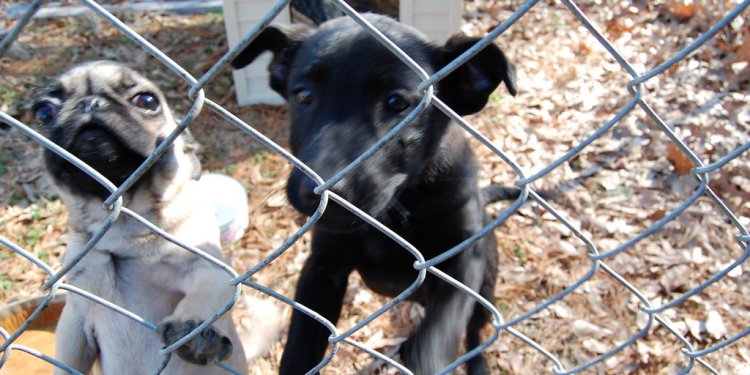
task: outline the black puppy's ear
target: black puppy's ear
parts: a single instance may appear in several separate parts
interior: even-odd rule
[[[509,62],[501,50],[492,42],[481,51],[445,78],[439,84],[439,97],[457,113],[461,115],[476,113],[486,105],[490,95],[501,82],[505,83],[506,87],[511,95],[516,96],[516,70],[514,65]],[[472,38],[459,34],[451,37],[441,49],[444,66],[449,63],[479,41],[481,38]]]
[[[309,35],[311,31],[310,27],[303,25],[296,24],[292,25],[272,25],[267,27],[243,50],[239,53],[231,63],[231,66],[235,69],[240,69],[252,63],[258,56],[264,52],[269,51],[273,53],[273,58],[268,68],[270,75],[270,87],[286,98],[287,97],[285,88],[289,73],[289,69],[299,44]]]

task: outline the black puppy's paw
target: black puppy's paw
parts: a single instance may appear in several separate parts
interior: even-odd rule
[[[424,373],[421,368],[421,364],[419,361],[419,348],[413,335],[401,344],[398,350],[398,357],[400,357],[400,362],[416,374],[420,374]]]
[[[433,374],[447,367],[453,360],[445,360],[456,356],[443,353],[436,356],[432,351],[425,351],[425,348],[421,347],[413,335],[400,345],[397,353],[400,358],[402,363],[416,374]],[[465,363],[467,375],[486,375],[491,373],[488,365],[483,355],[480,353]]]
[[[180,358],[188,362],[199,365],[215,364],[226,359],[231,355],[233,348],[231,340],[227,337],[220,334],[217,330],[212,327],[208,327],[175,351]],[[162,342],[166,345],[170,345],[186,335],[203,322],[193,320],[185,321],[170,321],[164,322],[159,325],[158,329]]]
[[[475,357],[471,359],[466,363],[467,369],[467,375],[483,375],[490,374],[490,370],[486,361],[481,353]]]

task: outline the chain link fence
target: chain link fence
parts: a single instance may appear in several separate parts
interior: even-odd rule
[[[163,369],[174,350],[231,309],[243,287],[249,287],[283,302],[317,320],[331,332],[332,350],[312,372],[325,367],[344,344],[364,351],[404,373],[411,373],[397,362],[353,339],[352,335],[389,310],[402,298],[413,292],[429,272],[468,294],[492,314],[494,332],[482,345],[466,353],[441,373],[450,373],[472,356],[477,355],[504,334],[512,335],[550,360],[555,374],[571,374],[586,370],[634,344],[656,325],[661,326],[681,344],[687,365],[681,371],[688,374],[695,366],[718,374],[705,357],[736,342],[750,333],[750,327],[703,350],[698,350],[665,318],[664,313],[704,290],[742,264],[750,255],[750,233],[709,185],[710,176],[750,148],[750,141],[711,164],[704,163],[664,121],[643,96],[643,84],[661,74],[700,47],[750,6],[750,0],[740,2],[697,39],[650,71],[639,73],[587,17],[575,2],[562,0],[563,4],[631,77],[626,89],[633,98],[616,115],[558,159],[541,170],[532,173],[521,168],[512,157],[464,120],[431,93],[434,85],[498,37],[539,2],[527,1],[479,42],[444,68],[431,76],[423,75],[420,88],[423,99],[420,105],[382,139],[354,162],[326,181],[269,138],[215,102],[205,97],[203,88],[223,71],[236,55],[248,45],[291,1],[281,1],[202,77],[195,77],[94,0],[81,0],[83,5],[118,29],[132,41],[147,51],[189,85],[188,95],[192,103],[178,127],[121,186],[115,186],[91,168],[26,125],[2,111],[0,119],[87,173],[112,192],[101,209],[108,211],[108,217],[77,257],[56,270],[27,250],[7,238],[0,236],[0,243],[29,262],[29,266],[41,268],[49,277],[42,288],[48,293],[43,302],[14,333],[1,328],[0,369],[12,351],[24,351],[71,373],[78,373],[73,369],[29,347],[14,342],[37,319],[62,289],[89,299],[156,331],[156,322],[150,322],[112,303],[66,283],[62,280],[92,249],[121,214],[131,217],[156,234],[220,267],[232,277],[235,288],[234,298],[220,311],[179,341],[160,350],[164,358]],[[156,162],[175,139],[203,110],[212,111],[291,163],[317,182],[321,202],[317,210],[296,233],[288,238],[266,258],[242,274],[197,248],[188,246],[122,205],[122,196]],[[515,185],[523,190],[521,197],[498,214],[489,225],[460,244],[431,259],[424,259],[420,251],[373,218],[328,189],[338,181],[364,163],[423,110],[432,105],[438,108],[510,166],[517,176]],[[653,122],[696,166],[690,171],[698,186],[689,198],[637,236],[605,253],[566,217],[531,189],[530,185],[575,156],[591,143],[604,136],[627,115],[634,111],[643,111]],[[344,332],[315,312],[277,292],[249,279],[285,252],[308,231],[322,215],[329,200],[333,200],[388,236],[413,255],[419,275],[414,284],[397,298],[379,308],[376,312]],[[502,224],[529,199],[535,201],[571,231],[587,247],[590,270],[579,280],[534,308],[507,321],[493,303],[434,267],[464,249]],[[737,231],[736,241],[742,255],[696,287],[665,303],[655,304],[641,291],[607,265],[607,261],[662,228],[696,202],[701,196],[710,199]],[[567,369],[559,357],[522,333],[516,326],[578,289],[583,283],[603,273],[624,287],[641,302],[641,311],[648,317],[635,334],[597,357]],[[420,74],[421,70],[406,54],[388,40],[343,1],[337,0],[336,5],[403,61],[406,69],[411,69]],[[36,0],[0,42],[0,55],[5,52],[23,31],[43,2]],[[242,373],[241,369],[232,369],[220,364],[230,373]]]

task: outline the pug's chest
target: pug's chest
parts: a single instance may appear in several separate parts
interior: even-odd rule
[[[73,285],[106,300],[117,304],[129,310],[133,309],[138,310],[140,306],[147,306],[158,307],[132,312],[141,313],[157,313],[144,319],[160,319],[158,311],[163,310],[167,312],[173,308],[182,296],[178,291],[180,286],[174,283],[184,271],[161,256],[150,256],[146,254],[154,249],[140,248],[138,252],[126,251],[119,251],[102,247],[96,247],[83,260],[74,267],[68,275],[68,282]]]

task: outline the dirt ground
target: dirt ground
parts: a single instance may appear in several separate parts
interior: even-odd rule
[[[465,118],[501,149],[513,157],[529,176],[550,164],[608,121],[632,99],[625,86],[631,78],[561,3],[543,0],[496,41],[518,68],[519,95],[512,97],[501,87],[481,113]],[[550,203],[604,253],[620,246],[672,211],[692,194],[697,184],[688,172],[693,165],[637,107],[617,126],[534,184],[535,188],[552,188],[596,169],[597,173]],[[714,162],[747,141],[750,125],[750,27],[747,10],[706,45],[644,85],[643,97],[705,163]],[[187,111],[187,85],[104,21],[91,16],[32,21],[7,56],[0,58],[0,110],[28,122],[27,107],[35,91],[55,75],[77,63],[101,58],[124,62],[155,80],[168,96],[177,115]],[[669,302],[701,284],[744,254],[735,237],[740,233],[708,198],[702,198],[662,229],[603,262],[657,306]],[[206,108],[189,128],[202,144],[201,157],[205,170],[229,174],[242,182],[249,193],[250,227],[241,240],[225,251],[234,268],[242,273],[266,257],[306,221],[287,204],[283,188],[292,166]],[[538,204],[530,202],[495,231],[501,256],[495,303],[506,320],[520,316],[577,282],[592,269],[585,244]],[[638,297],[599,268],[592,278],[558,302],[513,326],[572,368],[593,359],[636,334],[645,322]],[[738,1],[620,1],[612,3],[593,0],[580,2],[582,9],[639,73],[649,71],[697,38]],[[43,175],[39,158],[40,147],[4,124],[0,124],[0,233],[55,267],[64,248],[66,211]],[[661,314],[697,349],[709,348],[745,330],[750,322],[750,277],[742,265],[704,291]],[[206,72],[227,50],[222,14],[196,15],[124,14],[122,20],[197,77]],[[593,373],[672,374],[688,365],[679,340],[656,323],[643,338],[588,371]],[[286,112],[284,106],[237,106],[230,72],[224,72],[207,86],[205,94],[284,147],[287,143]],[[494,374],[551,373],[553,362],[505,331],[485,352]],[[404,302],[354,335],[354,339],[391,354],[421,317],[421,309]],[[742,155],[711,176],[711,186],[743,224],[750,224],[750,176],[747,155]],[[0,304],[40,294],[43,273],[6,248],[0,248]],[[308,252],[308,236],[255,276],[253,280],[292,298],[299,270]],[[522,1],[465,1],[464,33],[482,35],[513,13]],[[388,300],[369,292],[353,274],[338,327],[345,329],[367,317]],[[750,374],[750,344],[746,338],[703,358],[723,374]],[[324,373],[393,373],[353,347],[343,346]],[[518,178],[511,168],[478,141],[472,141],[481,163],[481,183],[511,184]],[[254,363],[248,373],[263,374],[275,372],[285,335],[269,352]],[[493,216],[503,211],[504,204],[492,205]],[[697,365],[693,373],[708,372]],[[291,312],[284,307],[285,322]]]

